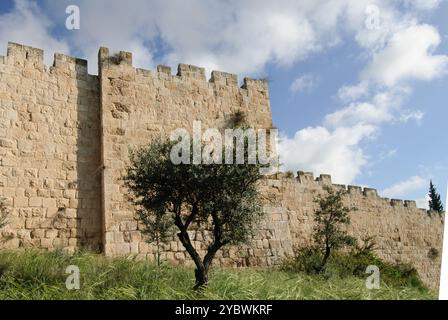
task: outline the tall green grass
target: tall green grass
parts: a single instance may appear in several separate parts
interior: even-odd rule
[[[3,251],[0,255],[0,299],[56,299],[60,300],[73,299],[143,299],[147,300],[158,299],[437,299],[436,293],[429,290],[419,290],[411,286],[398,287],[382,284],[380,290],[367,290],[363,279],[354,277],[339,278],[267,269],[212,269],[209,286],[201,292],[193,292],[194,278],[192,268],[163,265],[159,268],[154,264],[129,258],[108,259],[102,256],[80,251],[71,257],[59,251],[54,252],[24,251],[15,252]],[[80,267],[81,277],[81,289],[69,291],[65,286],[66,277],[65,270],[70,264]]]

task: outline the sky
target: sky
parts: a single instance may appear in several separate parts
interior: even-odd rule
[[[448,176],[448,161],[446,120],[448,115],[448,0],[290,0],[278,1],[248,0],[244,1],[174,0],[135,0],[129,1],[107,0],[1,0],[0,5],[0,55],[5,55],[8,40],[44,49],[46,64],[52,64],[54,52],[69,54],[89,60],[89,72],[97,74],[97,53],[100,46],[107,46],[113,51],[128,51],[134,54],[134,66],[154,70],[157,64],[166,64],[176,69],[178,63],[187,63],[205,67],[209,75],[213,69],[238,74],[240,81],[245,77],[268,78],[274,125],[280,130],[280,157],[285,170],[331,174],[335,183],[376,187],[382,196],[401,199],[414,199],[422,209],[427,206],[427,191],[431,178],[445,201]],[[66,29],[66,7],[74,4],[80,8],[80,30]]]

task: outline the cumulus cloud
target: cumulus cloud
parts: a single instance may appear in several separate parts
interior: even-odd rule
[[[81,10],[81,30],[75,33],[68,33],[76,50],[88,57],[94,58],[100,45],[107,46],[115,50],[129,50],[133,49],[137,67],[152,68],[155,62],[168,64],[174,67],[180,62],[199,65],[206,68],[208,72],[217,69],[244,75],[262,75],[267,62],[287,66],[305,57],[321,47],[314,27],[307,18],[305,7],[316,8],[313,3],[298,5],[293,1],[286,1],[280,7],[275,1],[218,1],[214,2],[202,0],[184,1],[167,1],[155,0],[151,1],[135,0],[131,5],[123,7],[122,0],[99,0],[93,1],[81,0],[77,2]],[[60,19],[60,14],[66,5],[71,4],[69,0],[60,1],[56,4],[52,1],[48,0],[47,5],[55,19]]]
[[[280,156],[280,161],[284,170],[295,170],[300,169],[314,172],[315,174],[324,173],[331,173],[335,182],[348,184],[352,182],[367,162],[367,157],[359,146],[360,141],[372,135],[376,131],[374,127],[366,125],[358,125],[353,127],[342,127],[334,130],[330,130],[324,127],[311,127],[300,130],[291,138],[284,136],[281,137],[278,148]]]
[[[385,48],[374,54],[373,60],[362,72],[361,77],[363,80],[372,79],[379,83],[390,87],[396,85],[399,81],[416,79],[419,80],[431,80],[441,75],[447,71],[448,63],[448,56],[444,55],[437,55],[433,54],[433,50],[439,45],[441,40],[438,32],[433,26],[425,25],[415,25],[409,27],[394,34]]]
[[[387,108],[378,107],[372,104],[367,102],[368,103],[355,103],[351,104],[347,107],[330,114],[325,117],[325,123],[329,126],[333,127],[337,127],[343,125],[353,125],[359,123],[365,123],[378,124],[390,120],[392,116]]]
[[[65,41],[59,40],[52,36],[50,31],[53,26],[52,22],[44,15],[36,3],[25,0],[15,0],[15,9],[11,12],[0,15],[0,46],[1,54],[6,51],[6,46],[8,42],[16,42],[44,49],[45,53],[44,59],[47,64],[52,64],[53,60],[54,52],[67,53],[71,50]]]
[[[411,115],[408,110],[404,115],[401,107],[404,99],[409,95],[410,91],[409,87],[397,87],[387,90],[378,92],[368,101],[353,102],[339,110],[325,116],[324,121],[325,125],[329,127],[352,126],[361,123],[373,125],[379,125],[387,122],[391,122],[397,119],[404,119],[408,120],[417,115],[413,113]]]
[[[316,76],[312,74],[305,74],[295,79],[291,84],[289,90],[293,93],[304,92],[312,90],[316,85],[318,80]]]
[[[382,193],[385,196],[391,198],[399,198],[411,192],[420,190],[427,186],[428,180],[420,176],[413,176],[413,177],[395,184],[383,190]]]
[[[345,102],[352,101],[356,100],[365,96],[368,94],[369,86],[368,82],[364,81],[362,81],[355,85],[346,85],[342,87],[338,90],[338,95],[339,99]]]
[[[340,0],[336,1],[320,0],[284,0],[280,6],[276,1],[260,0],[237,1],[233,0],[214,2],[203,0],[182,1],[142,0],[133,0],[132,4],[124,7],[122,0],[80,0],[76,2],[81,8],[81,30],[67,34],[73,42],[74,50],[90,58],[95,56],[99,45],[105,45],[118,50],[135,50],[136,66],[143,67],[153,67],[154,60],[175,66],[180,62],[196,64],[210,69],[219,69],[240,74],[257,76],[262,75],[265,68],[268,63],[286,66],[306,58],[311,54],[341,43],[347,33],[355,34],[358,42],[362,47],[372,49],[371,43],[379,44],[378,39],[385,38],[402,17],[390,2],[385,0]],[[377,5],[381,10],[381,28],[373,32],[366,28],[366,8],[370,5]],[[53,19],[65,18],[63,14],[65,6],[73,2],[69,0],[56,1],[46,0],[46,6],[52,13]],[[163,48],[159,49],[162,41]],[[154,41],[159,42],[156,47]]]

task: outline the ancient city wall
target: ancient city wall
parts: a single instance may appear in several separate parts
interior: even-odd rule
[[[288,178],[284,173],[271,177],[263,182],[263,193],[268,195],[270,199],[266,205],[269,215],[269,219],[278,224],[284,223],[281,230],[289,235],[285,237],[292,243],[274,241],[270,247],[282,247],[283,251],[288,252],[289,248],[302,248],[310,244],[313,227],[313,221],[316,205],[313,200],[316,196],[323,191],[323,185],[331,185],[337,189],[346,189],[348,193],[345,198],[345,206],[358,208],[351,213],[351,223],[346,230],[361,241],[367,237],[373,237],[376,244],[376,253],[387,262],[409,263],[417,269],[423,280],[432,287],[438,287],[439,280],[442,246],[443,220],[438,213],[427,214],[426,210],[417,208],[415,201],[404,201],[379,197],[375,189],[331,184],[331,177],[327,175],[321,175],[315,179],[311,173],[299,172],[295,178]],[[434,249],[440,254],[436,257],[430,257]]]
[[[11,211],[9,223],[2,233],[8,240],[0,246],[8,248],[33,247],[53,249],[63,248],[71,252],[80,247],[100,250],[109,256],[133,254],[151,259],[155,258],[155,248],[144,241],[134,218],[134,211],[125,197],[127,193],[121,179],[129,159],[129,148],[147,144],[151,139],[168,136],[173,129],[184,128],[191,131],[195,120],[201,121],[203,129],[227,127],[232,115],[239,110],[244,112],[250,125],[256,128],[271,128],[272,124],[267,81],[246,79],[241,88],[235,75],[214,71],[208,81],[203,68],[181,64],[174,75],[167,66],[159,66],[155,72],[132,67],[132,53],[122,52],[113,56],[106,48],[101,48],[99,54],[99,76],[87,75],[87,61],[56,54],[53,67],[44,66],[42,50],[9,43],[7,56],[0,59],[0,199]],[[440,257],[431,259],[427,253],[433,248],[441,252],[443,223],[437,214],[430,216],[423,210],[416,208],[415,202],[379,198],[375,190],[348,186],[347,203],[359,208],[352,215],[352,223],[348,231],[359,238],[369,235],[375,236],[378,254],[388,261],[410,262],[416,267],[426,283],[433,287],[437,287],[440,270]],[[289,178],[281,174],[267,177],[260,182],[266,215],[250,245],[227,248],[218,253],[216,264],[224,266],[268,266],[278,264],[282,258],[292,255],[294,249],[309,244],[311,237],[315,195],[322,191],[322,185],[331,183],[329,176],[322,175],[315,180],[311,174],[300,172],[297,177]],[[173,238],[162,257],[180,264],[191,263],[180,243]],[[192,232],[195,246],[204,254],[208,237],[207,232]]]
[[[4,234],[9,240],[4,244],[7,248],[30,247],[54,248],[61,247],[73,249],[78,246],[85,244],[97,249],[101,242],[100,179],[100,138],[98,78],[87,74],[87,61],[56,54],[53,67],[44,66],[42,50],[11,43],[8,46],[7,56],[0,58],[0,195],[4,204],[11,209],[9,224]]]

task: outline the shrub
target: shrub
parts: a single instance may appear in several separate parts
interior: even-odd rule
[[[295,176],[294,172],[290,171],[287,171],[285,174],[287,179],[288,178],[292,178],[290,179],[295,178]]]
[[[232,128],[236,128],[243,127],[247,125],[247,117],[244,111],[239,110],[232,114],[229,120],[228,126]]]
[[[428,256],[431,260],[435,260],[439,255],[439,251],[435,248],[431,247],[428,253]]]
[[[364,279],[367,277],[366,270],[368,266],[373,265],[377,266],[380,271],[380,280],[390,286],[397,287],[405,287],[409,286],[425,292],[427,289],[422,282],[415,268],[408,264],[398,263],[389,263],[384,261],[375,254],[372,247],[363,245],[363,247],[357,247],[348,252],[344,253],[337,251],[333,252],[328,260],[327,265],[323,274],[326,277],[332,277],[345,278],[351,276],[358,277]],[[303,272],[309,274],[313,274],[318,273],[316,267],[322,259],[321,254],[317,250],[309,248],[304,248],[296,253],[295,257],[286,261],[282,264],[281,269],[285,271],[296,272]]]
[[[284,271],[297,272],[303,272],[307,274],[313,274],[317,273],[322,260],[322,255],[319,251],[315,249],[310,247],[311,248],[305,248],[300,250],[296,250],[295,258],[285,260],[280,268]]]

